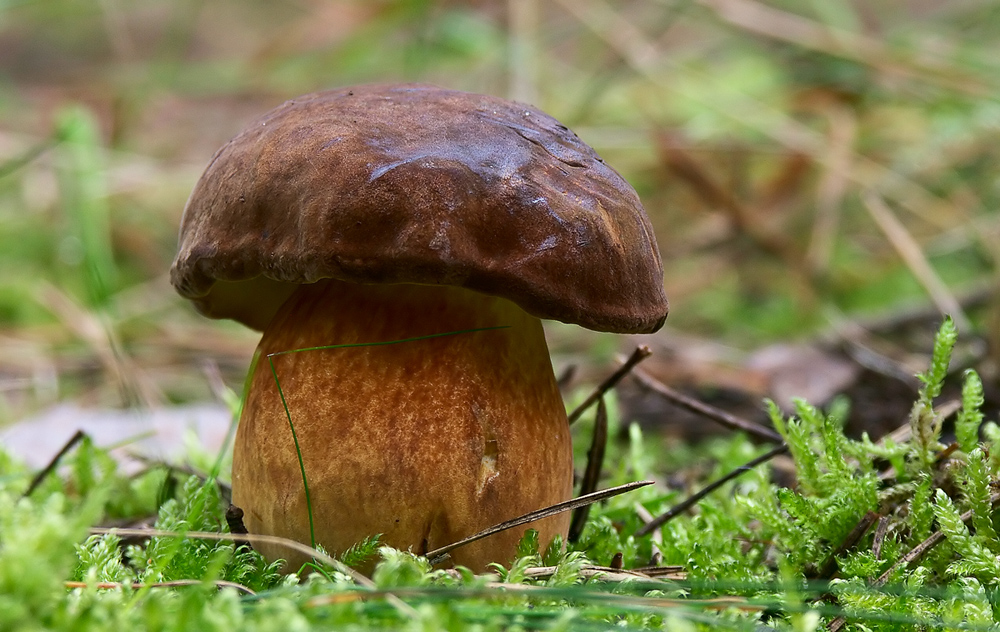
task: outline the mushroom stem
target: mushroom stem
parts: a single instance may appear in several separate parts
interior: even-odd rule
[[[233,470],[233,502],[244,509],[246,526],[251,533],[277,535],[310,542],[310,526],[302,477],[289,423],[294,424],[310,493],[317,542],[334,554],[377,532],[391,546],[423,553],[524,513],[569,499],[572,492],[572,449],[566,415],[553,374],[540,321],[507,300],[456,287],[412,285],[366,285],[327,280],[297,288],[264,332],[236,440]],[[501,533],[453,552],[453,562],[481,571],[491,562],[509,562],[524,530]],[[419,339],[390,345],[367,345],[273,355],[274,375],[264,358],[274,353],[330,345],[376,343],[499,326],[504,328]],[[567,535],[568,515],[559,515],[530,526],[539,530],[543,547],[555,534]],[[273,559],[284,553],[261,546],[261,553]],[[276,374],[289,409],[286,415],[275,379]],[[303,560],[295,559],[285,568],[294,571]]]

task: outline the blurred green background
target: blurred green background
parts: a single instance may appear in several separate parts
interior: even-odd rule
[[[238,389],[257,336],[231,323],[208,322],[175,296],[166,278],[186,197],[215,150],[257,115],[301,93],[361,82],[423,81],[531,102],[569,125],[637,188],[657,231],[672,310],[664,337],[707,340],[738,351],[810,335],[838,320],[925,304],[954,313],[963,329],[983,334],[996,354],[1000,333],[996,263],[1000,253],[1000,100],[1000,1],[668,0],[297,1],[223,0],[0,0],[0,422],[13,421],[60,400],[113,406],[205,400],[224,382]],[[621,341],[555,325],[550,332],[555,352],[605,362]]]

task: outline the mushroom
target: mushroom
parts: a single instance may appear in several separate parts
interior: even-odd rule
[[[216,153],[185,207],[171,279],[177,291],[209,317],[234,319],[263,332],[251,373],[233,456],[233,502],[244,510],[248,532],[316,542],[335,554],[377,532],[388,545],[423,553],[524,513],[568,499],[572,493],[572,446],[565,411],[555,382],[540,319],[554,319],[608,332],[653,332],[667,315],[660,259],[651,227],[634,190],[569,129],[535,108],[493,97],[416,84],[353,87],[302,96],[264,114]],[[451,561],[481,571],[490,562],[509,562],[526,527],[501,533],[454,550]],[[569,528],[566,513],[535,522],[543,545]],[[257,549],[272,560],[288,552],[262,543]],[[305,560],[291,556],[288,569]]]

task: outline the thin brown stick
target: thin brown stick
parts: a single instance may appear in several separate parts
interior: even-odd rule
[[[880,517],[876,512],[868,511],[859,521],[836,550],[831,554],[820,568],[814,577],[808,577],[808,579],[830,579],[838,569],[836,559],[844,555],[857,545],[858,542],[868,531],[871,527]]]
[[[667,522],[687,510],[713,491],[727,482],[748,471],[754,467],[788,451],[788,446],[783,443],[766,453],[733,470],[717,480],[707,485],[678,504],[663,514],[648,522],[634,534],[638,537],[643,536],[660,527]]]
[[[772,429],[757,423],[736,416],[674,390],[640,369],[634,369],[632,374],[639,384],[667,400],[673,404],[710,419],[730,429],[745,432],[760,439],[776,443],[783,443],[782,436]]]
[[[618,369],[601,382],[593,392],[578,406],[568,415],[569,424],[573,424],[589,407],[602,398],[604,394],[612,388],[619,382],[639,363],[653,353],[647,345],[639,345]]]
[[[826,344],[838,344],[843,338],[853,336],[855,332],[862,332],[866,335],[890,334],[910,325],[922,323],[937,324],[940,320],[940,310],[922,298],[902,305],[893,307],[884,313],[868,316],[834,321],[832,330],[822,335],[819,339]],[[966,285],[955,293],[960,305],[967,311],[988,305],[998,294],[1000,287],[993,278]]]
[[[22,499],[30,496],[51,472],[55,470],[62,458],[72,449],[88,435],[83,430],[77,430],[72,436],[53,457],[46,466],[35,475],[25,492],[22,495]]]
[[[878,444],[885,445],[887,437],[897,444],[910,441],[912,437],[912,425],[908,419],[887,435],[879,439]],[[943,422],[961,409],[961,400],[949,400],[936,405],[933,410],[935,415]],[[896,477],[898,473],[891,467],[879,473],[879,480],[887,481]],[[945,449],[935,457],[935,463],[939,463],[954,451]]]
[[[538,69],[542,62],[539,55],[539,37],[540,9],[538,0],[507,0],[508,36],[508,60],[509,98],[520,102],[531,103],[538,102]]]
[[[112,326],[101,317],[78,303],[58,288],[44,281],[36,294],[39,302],[55,315],[70,331],[88,345],[103,367],[119,387],[123,400],[129,403],[141,404],[147,407],[153,407],[165,400],[159,389],[124,351],[119,337]]]
[[[651,536],[652,554],[647,566],[654,567],[660,566],[663,558],[661,550],[663,543],[662,531],[657,530]],[[633,504],[636,513],[644,525],[651,522],[656,518],[641,503],[637,502]]]
[[[213,395],[219,403],[229,406],[230,402],[234,400],[238,402],[239,398],[226,384],[222,375],[217,361],[213,358],[206,358],[201,363],[201,370]]]
[[[205,581],[197,580],[175,580],[146,584],[139,582],[127,584],[116,582],[100,582],[93,584],[81,581],[65,581],[65,588],[72,589],[94,587],[101,590],[109,590],[118,589],[128,586],[135,590],[146,588],[166,588],[204,585]],[[239,583],[222,580],[211,580],[212,584],[219,588],[231,587],[247,595],[256,595],[255,591]]]
[[[919,387],[920,383],[913,372],[896,360],[865,344],[862,338],[854,339],[843,337],[840,348],[858,365],[875,373],[900,382],[916,391]]]
[[[584,496],[596,491],[603,464],[607,441],[607,429],[608,423],[607,412],[603,396],[598,401],[595,421],[589,450],[587,463],[581,483],[579,495]],[[588,504],[574,510],[567,538],[569,542],[576,542],[582,534],[590,511],[590,505]]]
[[[871,583],[871,586],[877,588],[885,585],[890,577],[901,568],[917,562],[939,543],[946,539],[946,535],[941,531],[936,531],[927,538],[897,560],[898,561]],[[840,616],[829,623],[828,628],[831,632],[839,632],[846,623],[846,617]],[[969,522],[975,513],[972,509],[961,514],[960,518],[963,523]],[[990,505],[995,506],[1000,500],[1000,492],[990,495]]]
[[[445,555],[460,547],[487,537],[499,532],[526,524],[582,506],[610,498],[651,484],[655,481],[646,480],[626,484],[610,488],[563,502],[541,509],[533,511],[513,519],[500,523],[454,543],[430,551],[425,555],[432,565],[439,563],[445,559]]]
[[[567,388],[574,378],[577,370],[577,366],[573,364],[568,364],[563,370],[556,380],[558,388],[562,391]]]
[[[906,566],[918,561],[935,546],[946,538],[945,534],[940,531],[936,531],[906,554],[899,559],[896,563],[876,579],[873,585],[878,586],[882,586],[888,581],[889,577],[901,567]],[[975,513],[972,509],[961,514],[960,518],[963,523],[969,522]],[[1000,492],[990,495],[990,502],[991,506],[996,505],[1000,500]]]
[[[887,534],[890,521],[887,516],[880,516],[877,524],[875,533],[873,537],[873,543],[872,550],[876,560],[882,559],[881,558],[882,547]]]

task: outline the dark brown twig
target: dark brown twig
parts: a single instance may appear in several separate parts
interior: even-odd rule
[[[624,363],[613,373],[609,376],[578,406],[568,415],[569,424],[572,424],[579,419],[583,412],[600,399],[623,378],[640,362],[653,353],[648,346],[642,345],[637,347]]]
[[[598,400],[595,424],[593,430],[586,468],[581,483],[579,496],[584,496],[596,490],[603,464],[607,440],[607,412],[603,397]],[[568,542],[576,542],[582,534],[590,511],[590,504],[574,509],[570,527],[568,533]]]
[[[745,432],[760,439],[776,443],[783,443],[782,437],[772,429],[757,423],[736,416],[681,393],[670,388],[640,369],[636,368],[631,372],[640,385],[662,397],[673,404],[710,419],[730,429]]]
[[[128,451],[128,457],[145,465],[147,470],[154,468],[164,468],[172,473],[196,478],[204,483],[210,481],[215,485],[224,501],[227,502],[232,499],[232,489],[230,485],[217,478],[212,477],[206,473],[188,465],[176,464],[161,458],[151,456],[136,452]]]
[[[766,453],[733,470],[722,477],[706,486],[663,514],[648,522],[635,533],[636,536],[644,536],[690,508],[710,493],[724,484],[756,466],[788,451],[788,446],[783,443]]]
[[[868,511],[849,533],[841,544],[826,560],[822,566],[818,570],[815,576],[808,579],[831,578],[838,569],[836,559],[842,556],[852,549],[877,520],[881,518],[876,512]]]
[[[638,573],[652,577],[657,577],[668,576],[677,579],[683,579],[686,572],[685,567],[680,565],[672,565],[666,566],[657,564],[653,565],[640,567],[629,569],[631,572]]]
[[[629,483],[596,492],[531,512],[510,520],[495,525],[457,542],[429,551],[426,555],[432,565],[443,561],[445,555],[451,551],[467,544],[487,537],[499,532],[526,524],[582,506],[610,498],[654,483],[648,480]]]
[[[575,377],[577,370],[577,366],[573,364],[569,364],[564,369],[560,375],[557,378],[556,382],[559,389],[563,390],[567,388]]]
[[[939,543],[946,539],[946,535],[941,531],[936,531],[927,538],[897,560],[897,562],[870,584],[874,589],[886,584],[891,576],[902,567],[907,566],[918,561]],[[829,623],[828,628],[831,632],[839,632],[846,623],[846,617],[840,616]],[[960,518],[963,523],[970,521],[975,513],[972,509],[961,514]],[[1000,492],[990,495],[990,505],[995,506],[1000,500]]]
[[[42,470],[37,473],[22,496],[24,498],[30,496],[50,473],[55,470],[62,458],[88,435],[82,430],[77,430],[74,434]]]
[[[889,523],[889,518],[886,516],[880,516],[873,539],[873,545],[872,550],[876,560],[881,559],[882,546],[888,531]]]
[[[900,567],[909,565],[918,561],[935,546],[946,538],[945,534],[940,531],[936,531],[906,554],[899,559],[894,565],[877,578],[873,584],[875,586],[883,586],[888,580]],[[974,514],[973,509],[961,514],[960,519],[964,524],[971,520]],[[990,495],[990,504],[993,506],[1000,502],[1000,492]]]

